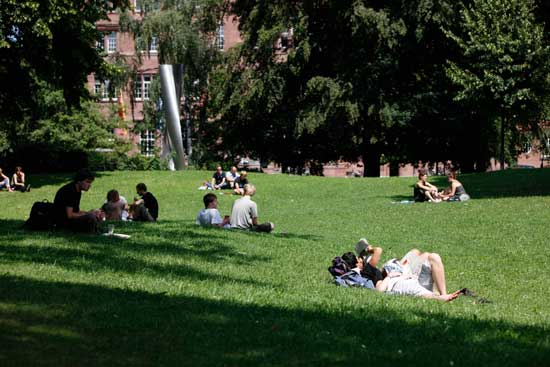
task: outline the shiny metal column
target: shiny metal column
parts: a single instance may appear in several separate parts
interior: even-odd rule
[[[173,69],[173,65],[162,64],[159,68],[161,85],[161,89],[166,115],[166,126],[170,139],[170,143],[171,147],[175,152],[174,162],[176,170],[183,170],[185,167],[185,153],[183,145],[183,140],[181,131],[179,107],[180,103],[177,97]]]

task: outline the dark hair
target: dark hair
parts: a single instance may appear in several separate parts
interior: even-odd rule
[[[203,203],[204,203],[206,209],[209,205],[209,204],[218,199],[216,195],[212,193],[207,193],[209,194],[204,195],[203,199]]]
[[[120,200],[120,196],[117,190],[113,189],[109,191],[108,191],[107,195],[107,199],[109,202],[113,201],[117,200],[116,201]]]
[[[451,178],[452,179],[456,179],[457,175],[457,172],[454,170],[451,171],[447,173],[447,177]]]
[[[427,173],[426,169],[419,169],[418,172],[418,177],[420,178],[422,176],[427,175]]]
[[[79,170],[76,174],[74,178],[74,182],[78,182],[86,180],[91,180],[92,182],[95,178],[95,174],[93,172],[86,168]]]
[[[354,253],[350,252],[346,252],[348,253],[343,254],[341,258],[350,268],[355,268],[358,262],[356,257]]]
[[[147,186],[143,183],[138,183],[136,186],[136,190],[141,191],[147,192]]]

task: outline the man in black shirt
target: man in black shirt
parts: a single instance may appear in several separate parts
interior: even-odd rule
[[[159,209],[158,202],[154,196],[154,195],[147,191],[147,186],[143,183],[138,183],[136,187],[137,194],[141,196],[141,199],[135,200],[131,207],[132,219],[136,221],[157,221]]]
[[[58,226],[73,230],[79,232],[88,232],[93,233],[98,232],[99,226],[99,221],[103,219],[103,213],[99,210],[87,211],[81,211],[80,207],[80,203],[82,191],[88,191],[96,176],[87,169],[81,169],[75,176],[74,180],[60,188],[57,192],[54,200],[55,212],[55,221]]]

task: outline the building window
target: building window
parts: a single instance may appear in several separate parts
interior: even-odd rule
[[[105,39],[103,35],[100,39],[96,40],[96,44],[95,45],[96,49],[100,51],[104,51],[105,47]]]
[[[522,145],[522,153],[527,154],[531,153],[532,147],[532,146],[531,142],[527,141],[525,141]]]
[[[144,74],[143,77],[143,98],[144,100],[148,100],[150,97],[150,90],[151,82],[152,78],[150,74]]]
[[[107,52],[112,53],[117,51],[117,32],[112,32],[108,35],[107,46]]]
[[[134,98],[137,100],[141,100],[142,98],[142,84],[141,75],[137,75],[135,80],[134,81]]]
[[[151,39],[149,47],[149,52],[153,53],[157,53],[158,49],[158,38],[154,36]]]
[[[112,88],[112,96],[109,96],[109,80],[105,81],[95,80],[94,83],[94,95],[99,98],[103,101],[107,101],[110,99],[114,101],[116,101],[118,97],[118,93],[119,91],[117,87]]]
[[[133,1],[134,5],[134,12],[140,13],[142,9],[142,1],[140,0],[135,0]]]
[[[156,139],[155,134],[155,132],[151,130],[146,130],[141,133],[141,142],[140,140],[141,148],[141,154],[147,156],[152,156],[154,155]]]
[[[224,27],[223,23],[220,23],[217,30],[216,41],[216,45],[219,50],[223,50],[224,48],[225,41],[224,36]]]
[[[136,76],[134,83],[134,100],[146,100],[150,99],[151,83],[153,79],[153,74],[141,74]]]

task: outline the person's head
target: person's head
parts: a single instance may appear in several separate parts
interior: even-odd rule
[[[216,195],[212,193],[209,193],[205,195],[204,194],[203,201],[205,208],[217,208],[217,197]]]
[[[218,173],[222,173],[222,168],[219,164],[216,168],[216,172]]]
[[[120,196],[117,190],[111,189],[113,190],[108,191],[107,196],[107,201],[110,202],[114,203],[119,201],[120,200]]]
[[[138,183],[136,186],[136,192],[139,194],[137,195],[142,195],[147,192],[147,186],[143,183]]]
[[[425,181],[427,178],[427,171],[424,169],[420,169],[418,172],[418,178],[423,181]]]
[[[246,178],[247,176],[247,172],[243,170],[244,171],[241,171],[240,175],[242,178]]]
[[[88,169],[80,169],[76,174],[73,181],[77,186],[80,192],[81,191],[88,191],[91,186],[91,185],[95,178],[95,174],[91,171]]]
[[[447,177],[449,181],[456,180],[457,175],[456,172],[457,171],[452,170],[454,171],[451,171],[447,173]]]
[[[15,169],[17,174],[23,173],[22,172],[22,168],[21,166],[17,166]]]
[[[357,267],[361,268],[362,270],[363,260],[357,257],[352,252],[348,252],[342,255],[342,260],[347,264],[350,269]]]
[[[230,170],[231,173],[234,174],[237,172],[237,167],[233,166],[232,166]]]
[[[245,184],[243,190],[244,188],[244,195],[253,196],[255,194],[256,190],[255,186],[251,184]]]

